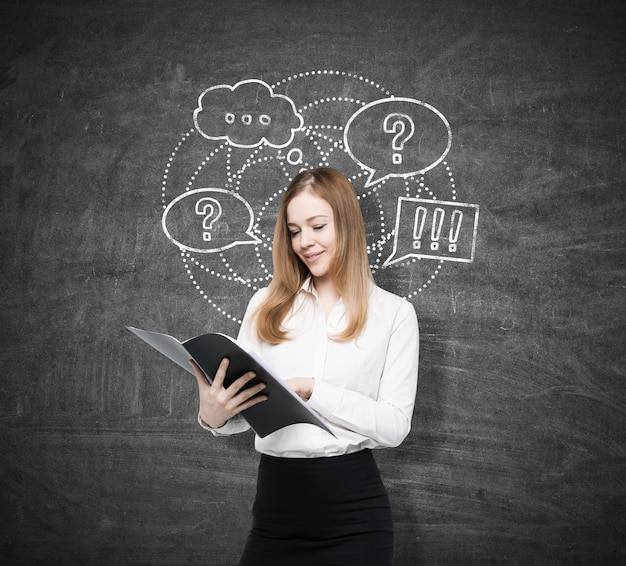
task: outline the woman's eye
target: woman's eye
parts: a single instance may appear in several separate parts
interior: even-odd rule
[[[290,231],[290,235],[292,238],[296,237],[299,233],[299,231]]]
[[[313,227],[315,231],[319,231],[323,229],[326,226],[324,225],[317,225]]]

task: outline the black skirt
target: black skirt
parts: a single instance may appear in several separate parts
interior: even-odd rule
[[[393,554],[393,527],[389,499],[370,449],[348,455],[323,458],[280,458],[262,455],[259,466],[256,498],[253,509],[252,527],[239,566],[391,566]]]

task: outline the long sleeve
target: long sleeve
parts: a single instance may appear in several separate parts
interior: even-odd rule
[[[381,446],[398,446],[409,433],[417,388],[419,344],[419,333],[417,319],[412,305],[403,300],[395,315],[384,358],[384,363],[377,393],[374,398],[341,385],[335,385],[322,380],[316,380],[314,391],[309,401],[309,406],[323,416],[330,422],[360,434],[373,440]]]

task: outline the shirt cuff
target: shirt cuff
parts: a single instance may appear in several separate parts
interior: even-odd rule
[[[247,430],[249,426],[243,417],[239,416],[239,415],[229,420],[220,428],[213,428],[203,421],[199,412],[198,414],[198,424],[204,429],[211,432],[215,436],[227,436]]]

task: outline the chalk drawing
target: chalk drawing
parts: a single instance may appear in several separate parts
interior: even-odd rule
[[[278,207],[289,180],[303,168],[333,166],[350,178],[365,213],[369,263],[377,279],[398,279],[398,269],[407,274],[408,288],[399,291],[409,299],[430,287],[446,264],[469,263],[474,260],[479,206],[459,202],[456,182],[448,156],[452,143],[452,128],[442,112],[433,106],[416,98],[394,96],[388,89],[366,77],[340,70],[313,70],[292,75],[272,84],[256,78],[208,87],[200,93],[196,108],[190,108],[190,128],[180,136],[167,161],[161,184],[162,228],[169,241],[178,248],[184,271],[203,300],[224,317],[240,322],[248,297],[271,281],[273,230]],[[236,307],[219,297],[239,297]]]
[[[413,135],[415,131],[415,125],[413,119],[408,115],[400,113],[391,113],[386,116],[383,122],[383,130],[385,133],[394,134],[392,145],[394,152],[392,156],[392,164],[401,166],[403,158],[402,153],[406,143]]]
[[[394,232],[393,250],[383,265],[388,266],[412,257],[457,262],[472,262],[474,258],[476,234],[478,225],[479,209],[477,205],[445,201],[400,197],[397,202],[396,222]]]
[[[213,253],[220,252],[239,245],[257,244],[261,241],[253,232],[254,213],[250,205],[238,194],[219,188],[200,188],[178,195],[166,208],[162,217],[162,227],[169,240],[181,249],[201,253]],[[203,220],[199,223],[198,216]]]
[[[220,203],[217,199],[210,197],[202,197],[196,202],[195,213],[203,218],[202,226],[203,228],[203,241],[210,241],[212,237],[211,231],[215,223],[220,217],[223,211]]]
[[[370,177],[366,183],[366,187],[391,177],[411,177],[426,172],[441,163],[450,150],[452,137],[450,125],[444,115],[431,105],[412,98],[398,98],[393,97],[369,102],[350,117],[344,131],[344,144],[349,155],[366,170],[370,171]],[[395,132],[390,153],[384,136],[371,136],[381,129],[386,134]],[[418,123],[421,131],[418,136],[413,136]]]
[[[243,148],[251,148],[264,144],[276,148],[286,147],[292,143],[295,133],[302,128],[304,121],[303,117],[297,113],[293,101],[286,96],[274,93],[272,87],[260,80],[252,79],[239,82],[233,86],[227,85],[219,85],[208,88],[199,96],[198,105],[193,114],[193,120],[198,133],[210,140],[225,140],[234,147]]]

